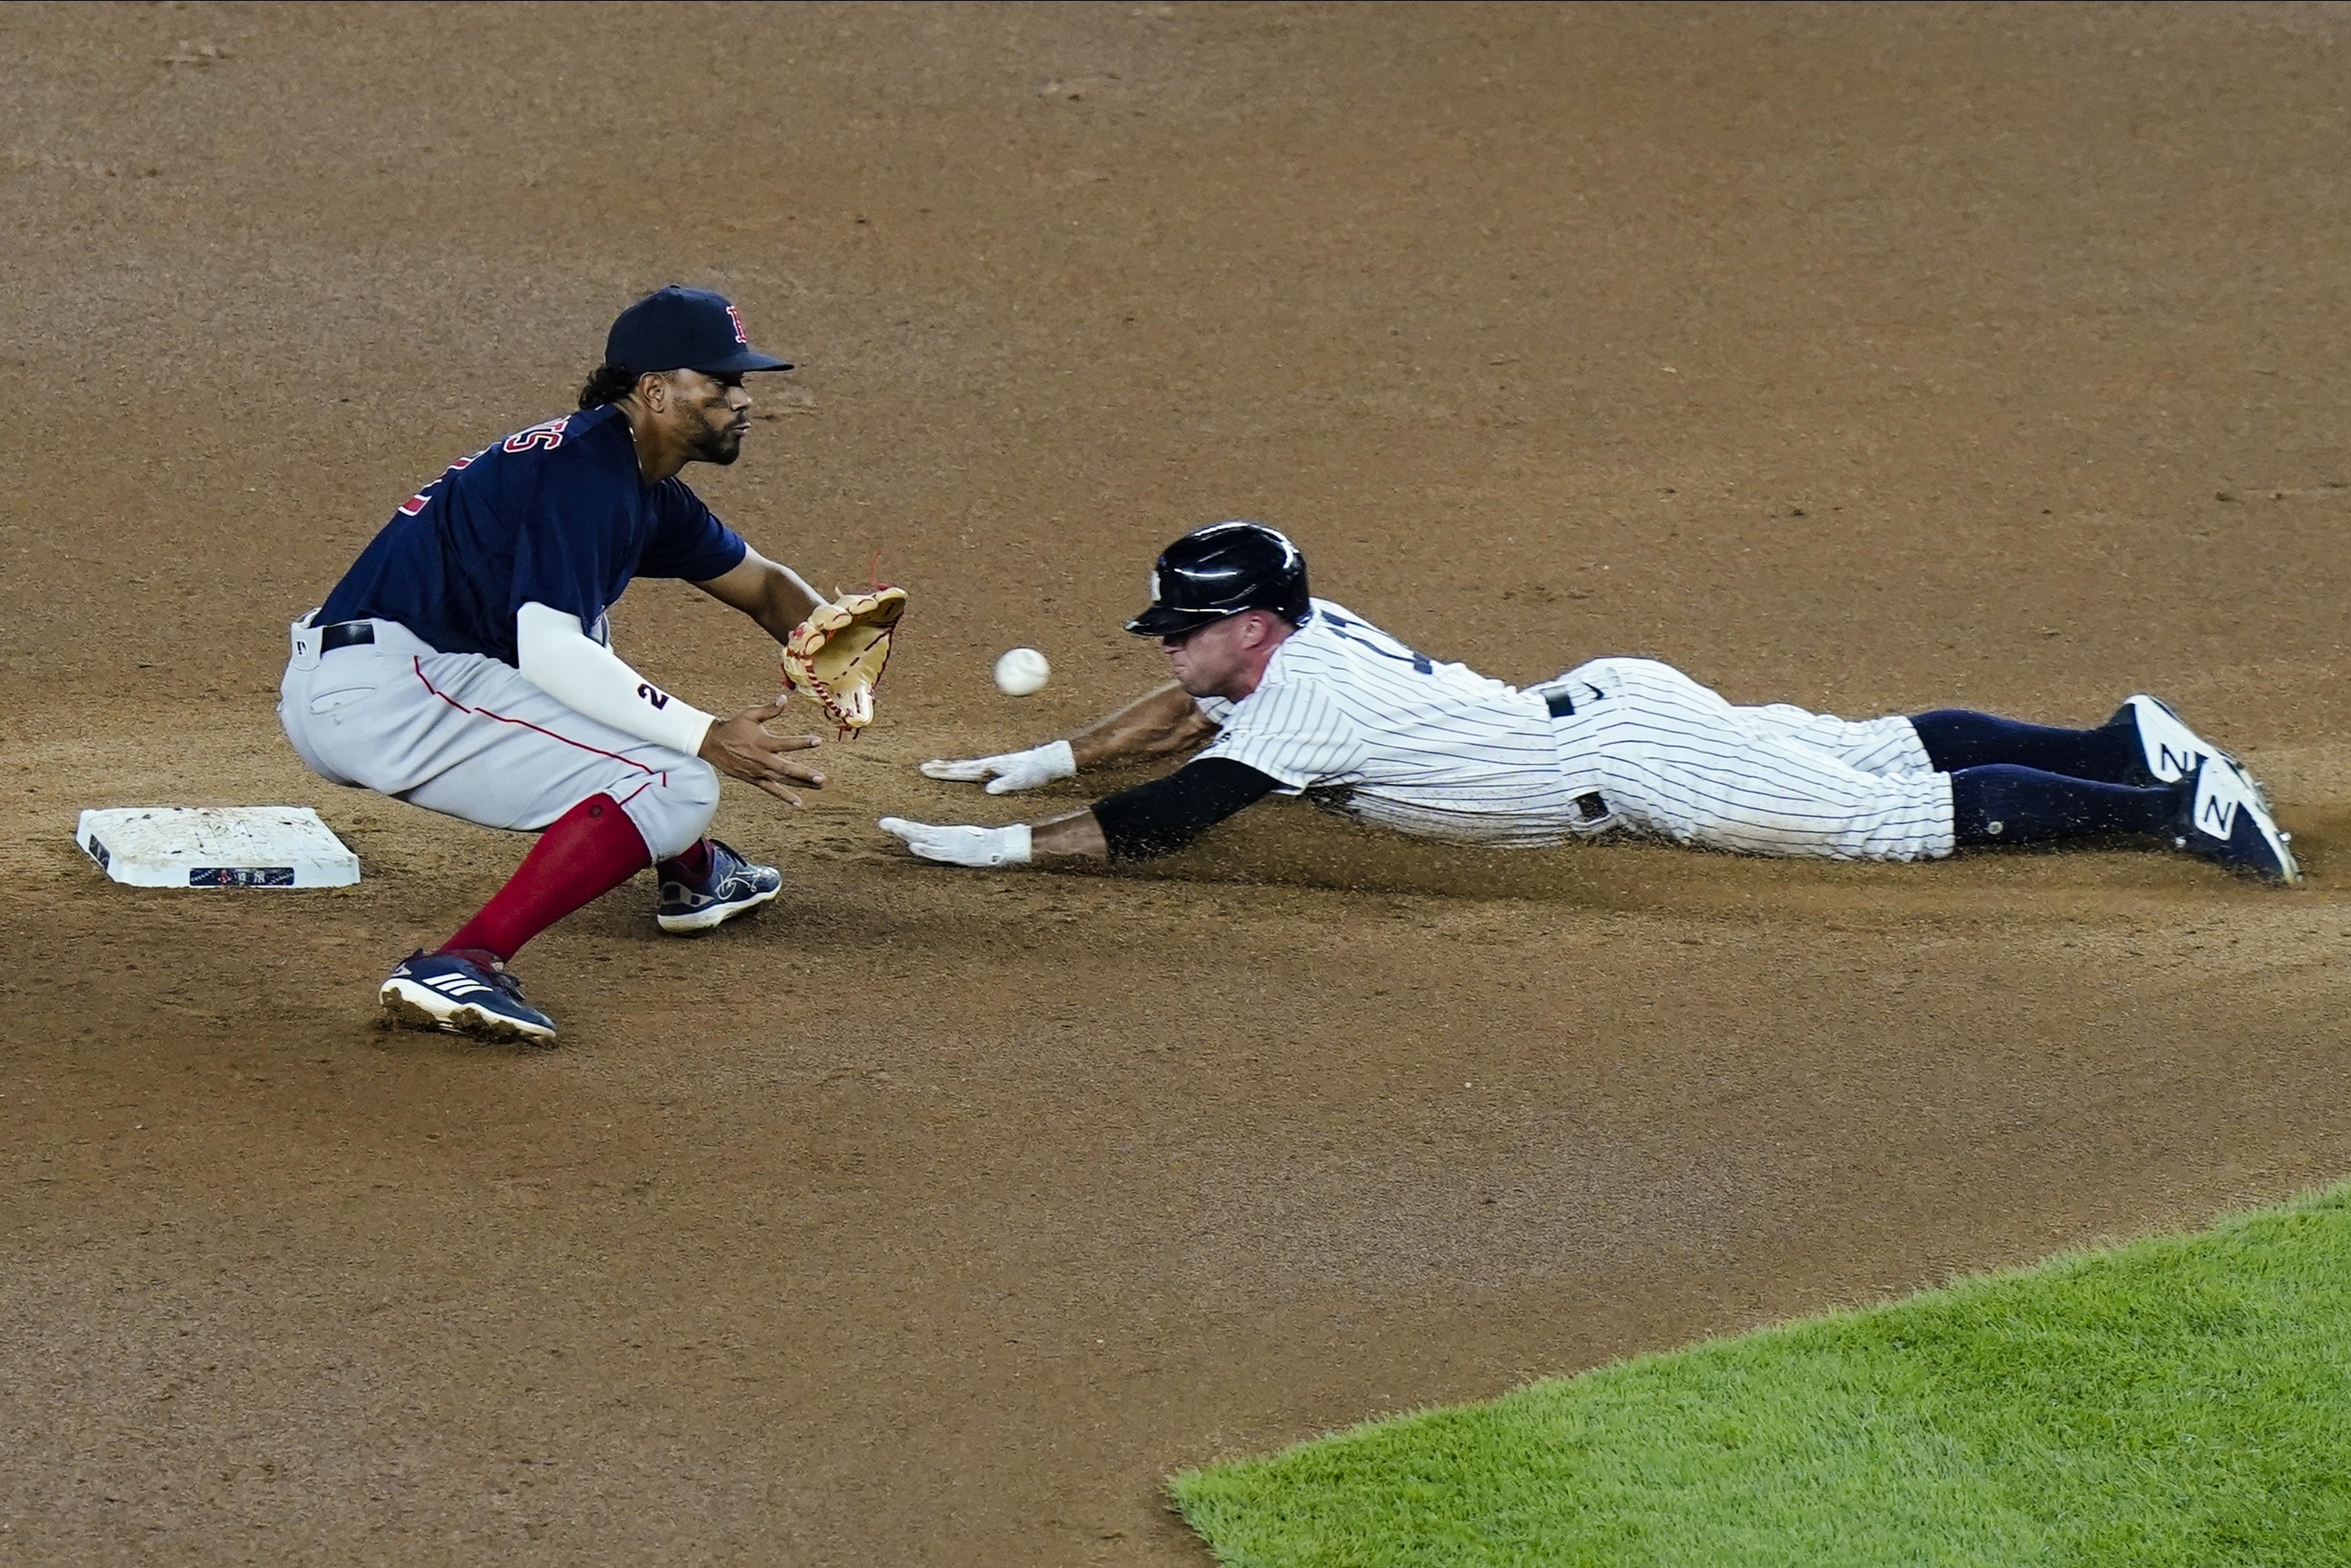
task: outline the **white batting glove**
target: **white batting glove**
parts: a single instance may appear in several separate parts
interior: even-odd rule
[[[1031,859],[1031,831],[1026,824],[990,829],[975,826],[934,826],[887,816],[879,820],[878,826],[904,841],[914,855],[925,859],[958,865],[981,868],[1028,863]]]
[[[920,764],[920,771],[927,778],[947,781],[974,782],[987,780],[985,792],[993,795],[1029,789],[1076,774],[1077,768],[1071,747],[1067,740],[1057,740],[1027,750],[964,760],[935,759]]]

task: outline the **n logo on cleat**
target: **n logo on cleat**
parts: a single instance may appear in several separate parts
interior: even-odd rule
[[[2158,744],[2157,767],[2154,770],[2158,779],[2169,779],[2185,777],[2194,772],[2200,754],[2195,750],[2178,751],[2168,742]]]
[[[2240,802],[2222,794],[2217,792],[2199,803],[2198,814],[2198,826],[2216,837],[2225,840],[2231,836],[2234,818]]]

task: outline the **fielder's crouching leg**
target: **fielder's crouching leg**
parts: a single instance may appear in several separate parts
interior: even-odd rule
[[[583,800],[603,793],[621,804],[656,862],[679,853],[701,837],[719,801],[718,776],[710,764],[586,718],[526,680],[510,665],[484,654],[441,654],[394,622],[369,622],[369,640],[320,653],[316,632],[298,625],[279,711],[289,739],[312,770],[336,782],[354,784],[483,826],[528,831],[543,831]]]
[[[638,786],[632,793],[623,791],[621,805],[639,831],[656,863],[681,853],[701,838],[714,817],[720,797],[719,775],[710,764],[699,758],[679,757],[653,779]]]

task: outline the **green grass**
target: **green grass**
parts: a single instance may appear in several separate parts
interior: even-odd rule
[[[1947,1564],[2311,1565],[2351,1563],[2351,1186],[2194,1234],[2063,1258],[2023,1272],[1972,1280],[1877,1309],[1813,1319],[1531,1385],[1491,1403],[1418,1413],[1257,1458],[1187,1472],[1170,1483],[1175,1502],[1223,1563],[1240,1568],[1614,1564]]]

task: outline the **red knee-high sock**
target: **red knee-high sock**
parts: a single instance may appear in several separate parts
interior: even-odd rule
[[[504,887],[439,950],[484,950],[508,961],[527,942],[553,923],[617,886],[651,863],[652,856],[636,826],[611,796],[600,793],[577,804],[549,827]]]
[[[698,881],[709,874],[711,868],[710,841],[706,837],[699,839],[678,855],[660,863],[659,869],[665,877],[674,872],[688,879]]]

